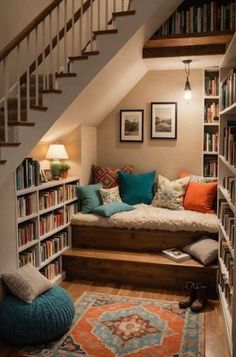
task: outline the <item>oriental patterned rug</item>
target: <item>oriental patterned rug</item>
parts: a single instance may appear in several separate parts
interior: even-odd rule
[[[37,346],[26,348],[21,352],[20,356],[49,357],[165,357],[190,357],[204,356],[204,313],[198,314],[192,313],[190,309],[183,310],[179,308],[177,302],[158,301],[158,300],[109,295],[86,292],[79,299],[76,303],[76,317],[73,325],[66,335],[58,341],[42,346]]]

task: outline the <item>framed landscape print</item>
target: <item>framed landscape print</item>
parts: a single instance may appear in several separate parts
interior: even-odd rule
[[[144,111],[142,110],[121,110],[120,113],[120,141],[123,142],[143,142],[143,125]]]
[[[151,102],[151,139],[177,139],[177,102]]]

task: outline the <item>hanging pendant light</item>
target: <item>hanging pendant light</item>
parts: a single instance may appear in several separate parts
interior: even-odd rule
[[[184,92],[184,96],[186,100],[187,100],[191,99],[192,95],[192,93],[191,86],[189,81],[190,71],[190,63],[193,61],[191,60],[184,60],[183,62],[185,65],[185,71],[187,75],[185,85]]]

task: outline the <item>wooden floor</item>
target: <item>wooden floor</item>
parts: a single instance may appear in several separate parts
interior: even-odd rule
[[[132,286],[108,285],[101,285],[85,282],[78,282],[74,281],[72,282],[63,282],[62,285],[69,293],[74,301],[85,291],[104,293],[129,296],[149,298],[171,301],[177,301],[181,298],[182,294],[178,292],[169,292],[166,290],[156,290],[148,288],[143,289],[133,288]],[[205,311],[205,324],[206,352],[205,357],[229,357],[230,355],[228,350],[226,337],[222,315],[219,303],[220,302],[211,300],[208,305]],[[0,345],[0,357],[17,357],[19,350],[15,348]]]

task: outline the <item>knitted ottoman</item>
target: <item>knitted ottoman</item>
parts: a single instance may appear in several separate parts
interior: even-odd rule
[[[55,286],[36,298],[31,304],[29,304],[19,299],[13,295],[6,296],[0,304],[0,338],[11,344],[22,345],[31,345],[44,343],[59,338],[68,330],[72,323],[75,312],[74,305],[70,297],[66,291],[59,287]]]

